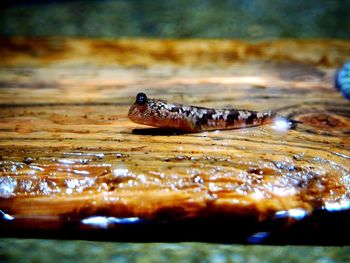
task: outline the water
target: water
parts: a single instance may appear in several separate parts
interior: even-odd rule
[[[50,240],[38,240],[0,239],[0,262],[77,262],[140,262],[144,263],[169,262],[210,262],[217,263],[232,262],[237,263],[286,262],[323,263],[350,262],[350,248],[344,247],[307,247],[301,246],[295,247],[283,246],[253,246],[231,245],[224,245],[200,243],[121,243],[105,242]]]

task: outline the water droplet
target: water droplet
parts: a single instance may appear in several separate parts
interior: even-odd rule
[[[114,177],[115,176],[122,177],[126,177],[128,174],[129,170],[126,168],[117,168],[113,170]]]
[[[276,117],[274,120],[272,127],[273,128],[278,131],[280,132],[284,132],[289,130],[291,127],[291,121],[285,118],[281,117]]]
[[[64,164],[71,165],[75,163],[73,160],[69,159],[59,159],[58,162]]]
[[[17,186],[17,180],[9,176],[5,176],[0,178],[0,197],[4,198],[8,198],[12,195],[15,190],[15,189]]]

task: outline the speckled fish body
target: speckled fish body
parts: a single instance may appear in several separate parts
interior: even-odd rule
[[[168,103],[167,101],[162,100],[148,99],[144,93],[144,100],[137,100],[141,96],[139,92],[135,102],[131,105],[128,116],[130,120],[136,123],[163,128],[170,128],[182,130],[188,132],[198,132],[214,130],[233,129],[262,125],[268,123],[272,123],[273,117],[276,115],[271,112],[261,112],[245,110],[229,109],[215,109],[177,104]]]
[[[348,62],[344,64],[344,66],[337,71],[335,78],[335,85],[337,89],[341,91],[342,94],[345,98],[350,99],[350,61],[348,61]]]

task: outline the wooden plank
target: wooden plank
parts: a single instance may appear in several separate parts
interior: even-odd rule
[[[291,243],[314,242],[346,243],[348,231],[344,231],[344,239],[332,240],[332,230],[341,228],[348,223],[348,215],[343,220],[349,206],[350,142],[350,104],[333,87],[334,68],[350,56],[350,43],[345,41],[304,41],[284,40],[267,43],[249,43],[233,41],[190,40],[186,41],[151,40],[2,39],[0,47],[2,57],[0,72],[0,209],[2,213],[1,231],[3,236],[23,235],[130,240],[186,240]],[[151,97],[187,104],[211,107],[231,107],[255,110],[275,110],[281,115],[303,122],[292,129],[282,131],[271,125],[237,130],[183,134],[149,128],[130,122],[127,117],[128,109],[138,91],[144,91]],[[213,228],[228,232],[222,238]],[[319,239],[320,228],[328,238]],[[300,237],[293,236],[294,229],[299,229]],[[320,216],[326,219],[319,228]],[[204,226],[207,232],[206,237],[201,233]],[[256,232],[265,233],[260,240]]]

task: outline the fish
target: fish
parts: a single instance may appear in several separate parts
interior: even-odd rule
[[[141,92],[136,95],[136,99],[131,106],[128,113],[128,119],[136,123],[161,128],[174,129],[192,133],[216,130],[224,130],[251,127],[273,123],[274,118],[277,116],[275,112],[271,111],[262,112],[249,110],[245,110],[229,108],[217,109],[185,105],[176,103],[169,103],[168,101],[148,98],[146,94]]]

